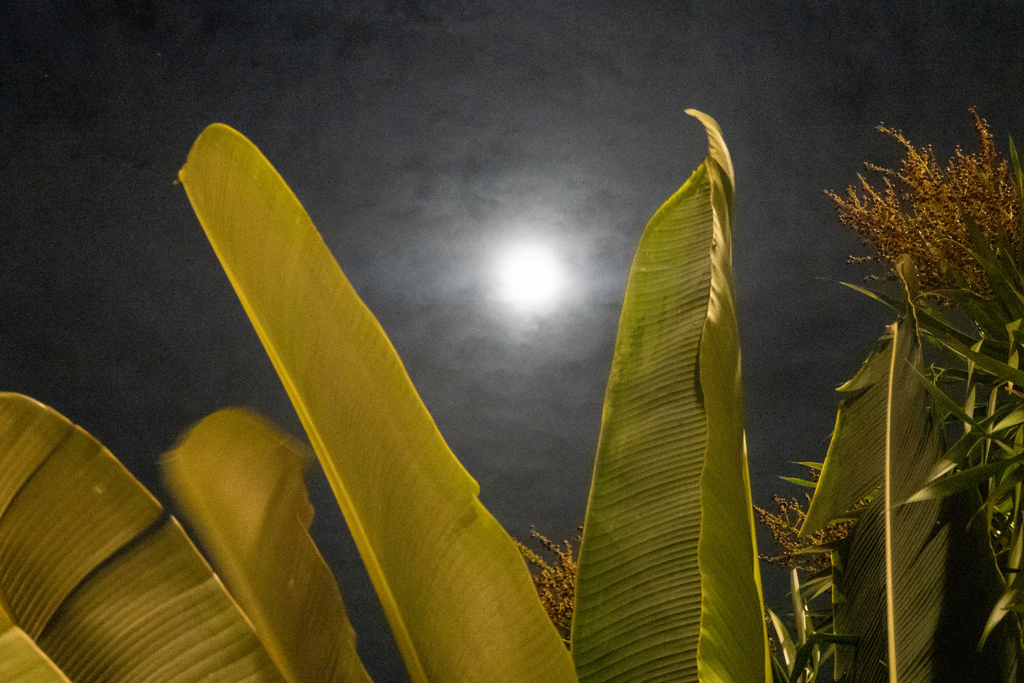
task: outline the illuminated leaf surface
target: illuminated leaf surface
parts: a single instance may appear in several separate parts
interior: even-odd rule
[[[0,681],[7,683],[70,683],[63,674],[24,631],[16,626],[0,603]]]
[[[6,393],[0,395],[0,490],[6,491],[0,524],[0,647],[17,651],[3,666],[33,660],[26,638],[74,683],[121,681],[283,681],[243,615],[174,520],[164,515],[155,500],[97,441],[51,409],[23,396]]]
[[[355,293],[297,199],[263,155],[238,132],[216,123],[197,139],[179,175],[196,214],[284,384],[335,493],[378,594],[413,681],[574,681],[571,659],[540,605],[524,562],[511,539],[477,499],[478,486],[447,447],[381,327]]]
[[[739,349],[731,268],[732,165],[716,123],[701,113],[690,112],[704,123],[709,136],[709,158],[654,216],[644,232],[630,273],[609,384],[580,557],[576,614],[572,631],[573,654],[581,681],[758,681],[770,676],[744,441]]]

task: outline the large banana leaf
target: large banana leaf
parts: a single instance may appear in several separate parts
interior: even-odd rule
[[[942,453],[942,436],[928,391],[923,387],[921,348],[912,311],[891,327],[855,378],[843,388],[852,394],[842,402],[836,428],[803,532],[808,534],[834,520],[849,517],[848,511],[866,491],[875,495],[860,515],[844,545],[834,557],[833,594],[835,631],[860,638],[857,646],[838,646],[835,673],[857,682],[1005,681],[1013,668],[1012,648],[1006,628],[979,653],[977,647],[987,616],[1000,591],[1000,581],[982,524],[968,525],[981,500],[974,490],[939,501],[906,502],[922,486]]]
[[[9,615],[0,605],[0,681],[22,683],[70,683],[68,679],[25,632],[14,624]]]
[[[304,460],[299,444],[258,417],[235,408],[210,415],[190,431],[182,443],[164,458],[164,471],[172,492],[209,551],[220,575],[253,624],[261,640],[289,683],[370,682],[355,650],[355,634],[348,620],[336,581],[308,533],[313,514],[304,483]]]
[[[477,500],[478,486],[448,449],[381,327],[355,293],[297,199],[263,155],[238,132],[217,123],[207,128],[195,143],[179,175],[198,218],[284,384],[333,489],[378,594],[412,680],[451,683],[479,681],[575,681],[571,659],[542,608],[527,569],[513,541]]]
[[[581,681],[716,681],[742,683],[771,680],[744,440],[739,348],[731,264],[733,177],[731,161],[717,125],[707,116],[690,110],[708,129],[709,157],[653,217],[643,235],[630,273],[607,393],[598,450],[580,554],[572,649]]]
[[[49,408],[23,396],[0,393],[0,681],[26,680],[117,681],[283,681],[246,619],[173,519],[166,516],[150,494],[92,437]]]

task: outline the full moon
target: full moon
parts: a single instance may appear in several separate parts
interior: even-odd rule
[[[562,287],[562,272],[551,250],[541,247],[531,246],[517,248],[508,252],[501,260],[499,273],[502,299],[523,310],[537,310],[546,307],[556,298]]]

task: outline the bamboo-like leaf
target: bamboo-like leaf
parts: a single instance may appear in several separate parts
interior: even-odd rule
[[[783,480],[803,487],[812,489],[816,488],[817,484],[818,483],[800,478],[790,477],[778,477]]]
[[[908,313],[885,336],[853,383],[858,393],[855,401],[843,401],[833,439],[803,533],[840,516],[858,494],[837,488],[828,478],[841,474],[864,490],[879,490],[856,523],[835,561],[834,592],[835,631],[860,637],[858,646],[837,648],[836,673],[857,681],[897,683],[1005,679],[1010,649],[1005,633],[981,655],[974,650],[990,607],[998,596],[1000,581],[982,525],[967,526],[971,515],[981,503],[975,490],[937,500],[909,504],[906,500],[923,486],[941,454],[941,436],[928,393],[920,381],[921,352],[913,317]]]
[[[966,469],[944,478],[930,481],[923,487],[908,498],[907,502],[917,502],[944,497],[969,490],[994,477],[999,478],[1007,468],[1019,466],[1024,459],[1024,455],[998,460]]]
[[[355,293],[297,199],[263,155],[238,132],[217,123],[207,128],[195,143],[179,175],[198,218],[286,388],[338,500],[379,597],[413,681],[574,681],[572,663],[559,636],[541,606],[527,569],[513,541],[477,500],[478,486],[448,449],[381,327]]]
[[[250,620],[265,647],[289,683],[366,682],[370,680],[355,651],[355,636],[333,575],[308,534],[313,513],[304,484],[304,462],[299,444],[255,415],[234,408],[213,414],[192,428],[181,444],[164,458],[164,472],[170,488],[212,556],[219,573]]]
[[[25,642],[28,638],[72,682],[141,681],[283,681],[241,612],[174,520],[166,516],[151,495],[92,437],[49,408],[20,395],[0,393],[0,513],[0,620],[12,624],[0,630],[5,647],[15,648],[23,657],[33,657]],[[34,666],[45,667],[36,655]]]
[[[783,657],[782,662],[787,673],[785,677],[789,678],[789,672],[793,672],[793,665],[796,659],[797,647],[783,622],[773,610],[766,609],[768,616],[773,626],[781,648]]]
[[[710,156],[652,218],[643,235],[629,276],[609,384],[579,560],[576,609],[572,630],[572,652],[581,681],[763,681],[771,676],[744,444],[739,352],[731,268],[732,165],[717,125],[705,115],[691,111],[708,129]]]
[[[993,630],[997,628],[1006,616],[1012,611],[1020,612],[1024,606],[1024,581],[1019,571],[1009,583],[991,611],[985,625],[979,644],[979,649],[983,649],[986,642]]]

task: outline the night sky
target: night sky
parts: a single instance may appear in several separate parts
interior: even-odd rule
[[[1008,2],[535,2],[67,2],[19,2],[0,17],[0,390],[22,392],[51,405],[100,439],[163,501],[157,460],[191,424],[223,406],[246,405],[300,436],[301,430],[287,397],[175,179],[193,141],[209,122],[226,122],[258,145],[303,203],[352,283],[385,328],[451,448],[481,485],[481,499],[513,536],[527,537],[531,524],[554,539],[572,538],[583,517],[621,300],[632,255],[646,221],[701,161],[706,151],[705,131],[683,109],[695,107],[718,120],[735,163],[737,220],[734,241],[751,475],[755,502],[767,506],[772,494],[803,495],[778,475],[805,476],[791,461],[822,460],[835,417],[835,387],[852,375],[888,320],[884,310],[837,283],[861,281],[871,268],[846,265],[849,255],[867,253],[837,221],[824,189],[843,190],[868,161],[892,166],[900,150],[873,128],[883,121],[945,158],[975,144],[968,107],[976,106],[1005,152],[1008,135],[1024,136],[1024,9]],[[368,670],[379,683],[405,676],[322,473],[310,472],[315,534],[342,585]],[[509,250],[524,243],[546,247],[561,266],[565,287],[547,309],[522,310],[501,299],[497,265]],[[765,576],[769,605],[785,600],[781,576]]]

